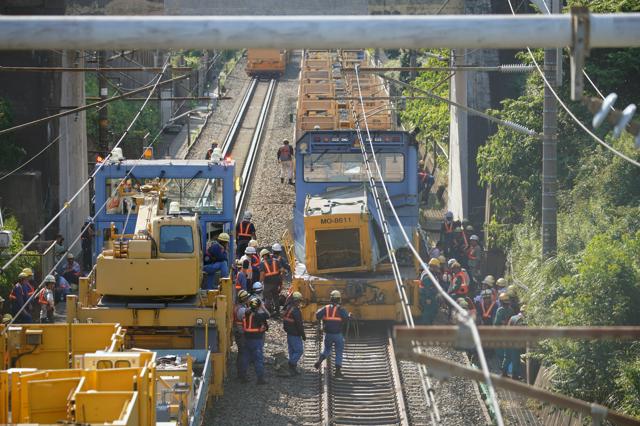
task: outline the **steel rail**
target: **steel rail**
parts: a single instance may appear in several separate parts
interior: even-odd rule
[[[248,194],[251,186],[251,179],[256,161],[258,149],[262,141],[267,122],[268,115],[277,83],[276,79],[270,80],[266,95],[261,110],[257,125],[252,138],[248,154],[244,164],[241,176],[241,189],[236,195],[236,212],[234,220],[234,226],[238,223],[241,217],[248,198]]]
[[[139,48],[151,49],[212,48],[220,49],[257,48],[359,48],[366,46],[373,48],[481,48],[565,47],[573,45],[572,17],[568,14],[548,15],[502,15],[454,15],[306,16],[0,16],[0,50],[67,49],[121,50]],[[590,48],[621,47],[640,47],[640,13],[616,13],[611,14],[591,14],[588,35]]]
[[[254,78],[250,82],[248,89],[244,93],[240,106],[237,111],[227,132],[220,148],[222,152],[221,155],[224,160],[227,156],[232,152],[237,135],[241,127],[241,124],[245,116],[256,89],[258,80]],[[205,204],[213,185],[213,180],[210,180],[203,188],[200,194],[199,199],[200,203]]]
[[[324,381],[322,425],[397,425],[408,426],[409,423],[403,397],[402,386],[393,350],[393,344],[387,328],[383,332],[379,331],[349,338],[345,343],[343,370],[345,377],[335,378],[332,371],[333,357],[323,370]]]

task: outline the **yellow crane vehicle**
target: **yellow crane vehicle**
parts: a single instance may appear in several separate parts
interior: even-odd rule
[[[235,214],[234,162],[225,160],[126,160],[116,154],[99,168],[94,179],[95,198],[96,266],[88,276],[80,278],[78,295],[67,295],[66,324],[15,324],[0,333],[0,352],[3,361],[0,376],[0,422],[54,423],[59,422],[134,425],[172,424],[199,425],[209,397],[222,394],[231,336],[233,295],[230,277],[213,276],[213,290],[202,289],[203,259],[207,246],[223,232],[231,233]],[[229,263],[233,257],[232,241],[228,253]]]
[[[304,319],[313,321],[315,311],[330,301],[330,291],[341,290],[343,305],[359,320],[403,321],[403,304],[387,253],[383,232],[386,226],[393,242],[397,257],[402,263],[402,277],[411,311],[416,315],[420,313],[416,265],[405,246],[397,223],[387,223],[385,227],[366,172],[362,148],[371,155],[371,146],[374,149],[393,204],[403,224],[404,229],[419,247],[418,206],[417,147],[414,138],[404,131],[396,130],[388,101],[375,99],[385,85],[374,75],[360,76],[359,89],[352,67],[369,63],[364,50],[343,51],[305,51],[301,69],[296,132],[296,201],[288,255],[295,259],[295,271],[292,282],[293,290],[300,291],[307,303],[303,308]],[[362,107],[366,110],[369,134],[365,128]],[[383,200],[384,216],[391,217],[387,204]],[[357,97],[361,90],[364,102]]]

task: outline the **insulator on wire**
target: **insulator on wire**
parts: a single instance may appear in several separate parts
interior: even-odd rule
[[[615,139],[619,138],[622,132],[623,132],[627,125],[631,120],[637,109],[635,104],[630,104],[623,110],[622,115],[619,121],[614,128],[613,135]]]
[[[535,69],[533,65],[517,64],[505,64],[499,66],[499,71],[505,73],[516,73],[533,71]]]
[[[604,121],[613,107],[618,97],[616,93],[611,93],[606,97],[601,105],[600,109],[594,116],[592,122],[592,126],[597,129]]]
[[[529,129],[522,125],[510,121],[502,120],[501,126],[502,125],[503,125],[519,132],[528,134],[534,136],[536,135],[536,132],[530,129]]]

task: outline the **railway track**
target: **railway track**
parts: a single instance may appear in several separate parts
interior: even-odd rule
[[[264,135],[268,116],[277,82],[275,79],[264,81],[254,78],[251,82],[234,117],[223,142],[220,147],[223,158],[230,158],[235,160],[237,189],[235,204],[236,212],[234,223],[238,222],[241,218],[247,202],[258,151]],[[210,180],[202,189],[200,199],[205,201],[216,183]]]

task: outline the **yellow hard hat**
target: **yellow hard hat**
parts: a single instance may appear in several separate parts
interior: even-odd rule
[[[507,295],[508,293],[510,297],[517,296],[517,287],[514,285],[509,285],[507,288]]]
[[[440,255],[438,258],[439,261],[441,265],[443,265],[447,263],[447,261],[445,257],[446,256]]]
[[[11,314],[5,314],[2,318],[2,323],[5,324],[9,323],[12,319],[13,318]]]
[[[23,272],[20,272],[18,276],[18,279],[28,278],[29,276],[29,275]]]
[[[230,237],[228,233],[223,232],[218,235],[217,240],[223,242],[228,242],[230,241]]]
[[[296,301],[302,300],[303,297],[301,293],[297,291],[292,294],[292,297],[295,302]]]
[[[433,266],[438,267],[440,266],[440,262],[437,258],[433,258],[429,261],[428,266]]]
[[[30,277],[32,277],[34,274],[32,269],[27,267],[23,269],[22,272],[23,273]]]
[[[501,293],[499,296],[499,300],[502,302],[506,302],[510,301],[510,299],[509,295],[505,292],[506,293]]]
[[[260,257],[267,255],[269,255],[272,253],[267,249],[262,249],[260,252]]]
[[[456,262],[454,262],[451,266],[452,270],[454,268],[461,268],[461,267],[460,263]]]
[[[507,283],[506,279],[502,278],[499,278],[496,282],[496,286],[501,287],[506,287]]]

